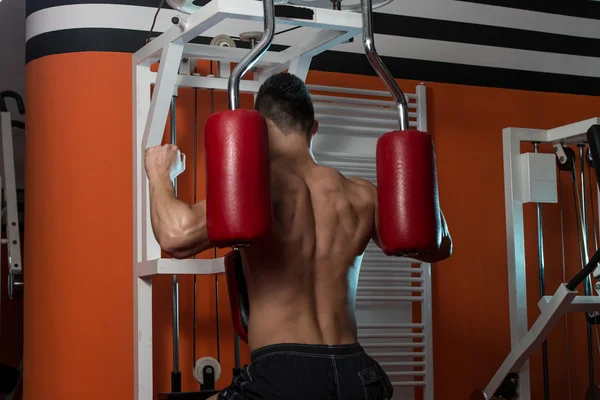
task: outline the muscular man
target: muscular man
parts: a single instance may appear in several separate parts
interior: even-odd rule
[[[271,236],[266,240],[242,250],[243,263],[251,309],[248,326],[248,338],[252,362],[231,385],[219,394],[219,399],[301,399],[305,400],[346,399],[382,400],[391,398],[393,390],[388,378],[377,362],[368,356],[357,342],[355,303],[360,266],[365,248],[371,239],[378,243],[377,192],[375,186],[365,180],[345,177],[337,170],[319,165],[312,156],[311,142],[318,129],[310,96],[303,82],[293,75],[284,73],[272,76],[261,86],[254,107],[267,119],[271,168],[271,188],[274,223]],[[169,168],[175,156],[176,147],[168,145],[147,149],[145,162],[150,184],[151,221],[157,239],[163,250],[176,258],[185,258],[213,247],[207,236],[204,201],[192,206],[176,199],[169,177]],[[445,234],[441,252],[434,255],[422,255],[421,260],[429,262],[443,260],[451,254],[452,244],[443,220]]]

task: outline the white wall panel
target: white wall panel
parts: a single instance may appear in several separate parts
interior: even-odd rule
[[[410,260],[385,256],[377,246],[372,243],[367,247],[360,274],[356,305],[359,341],[373,358],[377,360],[387,373],[394,386],[394,399],[410,400],[415,398],[415,387],[424,387],[426,400],[433,400],[433,382],[432,367],[431,328],[431,303],[429,289],[429,264],[415,266]],[[376,184],[375,150],[378,137],[387,132],[397,129],[396,111],[387,93],[377,92],[347,91],[341,94],[339,88],[312,87],[313,97],[316,112],[321,128],[313,144],[314,156],[320,164],[336,168],[346,176],[362,177]],[[418,101],[418,95],[409,95],[411,120],[413,126],[425,126],[426,110],[419,110],[416,104],[426,104],[424,86],[419,86],[416,91],[423,97]],[[370,94],[368,101],[354,96]],[[373,100],[373,93],[384,99]]]

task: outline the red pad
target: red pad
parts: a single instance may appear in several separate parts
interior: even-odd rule
[[[379,234],[383,251],[387,255],[403,255],[407,253],[434,254],[440,249],[442,237],[441,219],[438,192],[435,153],[431,134],[412,130],[410,131],[396,131],[387,133],[378,139],[376,153],[379,220]]]
[[[205,127],[205,151],[207,190],[206,208],[208,237],[218,247],[246,244],[261,240],[271,232],[270,169],[267,126],[265,119],[257,111],[238,109],[221,112],[210,116]]]
[[[249,303],[245,277],[243,271],[243,267],[241,255],[240,251],[232,251],[226,255],[224,259],[226,276],[229,295],[231,312],[234,328],[240,338],[246,342],[248,341],[247,332],[248,328],[249,310]]]

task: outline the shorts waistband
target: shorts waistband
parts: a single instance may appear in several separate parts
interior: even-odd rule
[[[253,351],[251,355],[251,361],[254,362],[259,358],[274,353],[289,353],[313,355],[338,357],[358,355],[364,353],[363,347],[358,343],[343,345],[304,344],[292,343],[280,343],[266,346]]]

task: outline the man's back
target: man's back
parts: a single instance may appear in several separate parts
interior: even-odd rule
[[[263,243],[251,246],[244,251],[244,267],[250,299],[249,343],[251,350],[277,343],[302,343],[336,345],[356,343],[355,298],[362,255],[374,231],[374,201],[372,189],[359,181],[345,178],[336,170],[318,165],[311,160],[296,164],[282,158],[271,165],[271,190],[274,223],[272,236]]]

